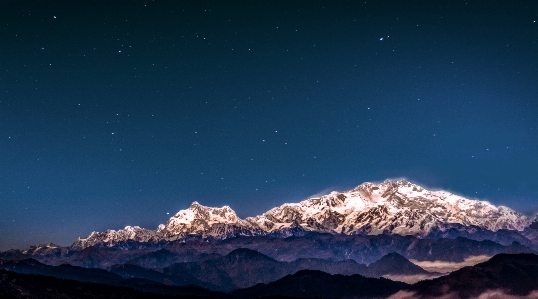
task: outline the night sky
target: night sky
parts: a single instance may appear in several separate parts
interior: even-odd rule
[[[0,6],[0,250],[51,242],[66,246],[91,232],[134,225],[152,229],[195,200],[206,206],[231,206],[241,217],[254,216],[287,202],[297,202],[315,194],[348,190],[366,181],[379,182],[389,178],[403,178],[427,188],[439,189],[508,206],[529,216],[538,211],[538,2],[532,1],[180,1],[1,1]]]

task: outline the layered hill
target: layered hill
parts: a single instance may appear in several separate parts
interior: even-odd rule
[[[253,286],[260,283],[269,283],[302,270],[317,270],[332,274],[352,275],[359,274],[363,276],[377,278],[386,275],[422,275],[426,277],[439,276],[423,269],[396,253],[391,253],[368,265],[358,263],[352,260],[334,261],[319,259],[301,259],[291,262],[284,262],[275,260],[254,250],[239,248],[226,255],[205,261],[181,263],[174,264],[161,270],[149,269],[132,263],[116,264],[106,269],[95,269],[64,264],[57,266],[46,265],[34,259],[14,260],[0,260],[0,269],[23,274],[35,274],[79,281],[131,287],[137,286],[136,282],[140,284],[160,284],[174,286],[197,286],[217,291],[229,291]]]
[[[261,298],[310,298],[425,299],[442,298],[451,299],[480,299],[487,298],[528,299],[538,298],[538,254],[499,254],[483,263],[457,270],[448,275],[416,283],[411,285],[382,278],[370,278],[360,275],[351,275],[331,274],[316,270],[302,270],[268,283],[260,283],[247,288],[237,289],[227,294],[192,286],[176,286],[159,283],[156,275],[171,277],[164,274],[144,274],[150,279],[126,278],[101,270],[72,267],[55,267],[44,265],[32,260],[18,261],[2,261],[0,272],[0,298],[161,298],[217,298],[238,299]],[[238,251],[228,257],[230,263],[240,256],[254,254],[247,251]],[[382,263],[401,260],[397,255],[388,255]],[[268,258],[252,256],[254,260]],[[113,270],[119,270],[125,275],[124,270],[116,267]]]

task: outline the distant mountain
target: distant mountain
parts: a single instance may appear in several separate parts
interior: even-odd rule
[[[130,263],[136,264],[146,268],[157,268],[159,269],[164,268],[176,263],[193,262],[201,261],[218,258],[218,257],[222,256],[216,253],[201,253],[195,250],[196,249],[185,250],[177,252],[173,252],[164,248],[159,250],[155,251],[139,256],[128,261]]]
[[[369,278],[359,275],[343,276],[345,275],[332,275],[324,272],[313,270],[302,270],[292,275],[288,275],[274,282],[266,284],[261,284],[245,289],[238,290],[231,293],[231,295],[241,298],[255,298],[277,296],[282,296],[308,298],[380,298],[384,298],[389,296],[408,286],[407,284],[400,282],[396,282],[382,278]]]
[[[462,262],[468,257],[481,255],[492,256],[499,253],[515,252],[526,253],[538,253],[528,248],[516,243],[506,246],[490,241],[477,241],[461,237],[454,239],[421,239],[413,236],[385,235],[370,236],[310,233],[302,237],[277,238],[259,237],[243,237],[228,239],[213,243],[212,250],[221,254],[225,254],[225,248],[248,248],[259,252],[279,261],[293,261],[300,258],[316,258],[336,261],[350,259],[363,264],[369,264],[378,260],[385,255],[395,252],[409,259],[424,261],[439,261]],[[194,242],[186,247],[200,249]],[[198,244],[208,244],[202,242]]]
[[[123,264],[119,265],[115,265],[109,268],[108,271],[115,274],[119,275],[124,278],[134,278],[145,279],[157,282],[163,284],[167,285],[184,286],[195,285],[210,289],[218,289],[209,282],[203,282],[199,280],[194,277],[189,273],[185,272],[179,273],[173,276],[164,274],[161,272],[155,270],[143,268],[143,267],[133,264]]]
[[[195,202],[187,209],[181,210],[169,219],[167,223],[159,225],[158,230],[149,230],[135,226],[116,231],[94,232],[87,238],[77,240],[70,248],[76,250],[97,245],[113,246],[130,242],[149,243],[189,239],[193,236],[222,239],[240,236],[256,236],[271,235],[279,237],[286,237],[307,232],[325,232],[351,235],[356,234],[368,235],[387,234],[410,235],[425,237],[452,237],[463,236],[478,240],[493,239],[507,245],[515,241],[527,245],[532,243],[520,234],[531,222],[528,218],[506,207],[501,206],[497,207],[487,202],[467,199],[445,191],[430,191],[404,180],[388,180],[380,184],[364,183],[351,190],[344,192],[336,192],[295,203],[291,203],[276,207],[258,216],[240,219],[230,207],[215,208],[207,207]],[[501,236],[495,232],[503,231]]]
[[[225,256],[212,260],[198,262],[180,263],[164,269],[164,273],[168,275],[180,275],[183,273],[189,273],[194,277],[206,283],[218,286],[219,290],[229,291],[234,289],[248,287],[263,282],[268,282],[273,281],[285,275],[282,271],[281,263],[262,254],[256,251],[245,249],[236,249]]]
[[[216,286],[215,290],[229,291],[234,289],[251,287],[259,283],[269,283],[290,274],[303,270],[317,270],[332,274],[352,275],[357,274],[369,277],[379,277],[390,274],[403,276],[408,275],[430,275],[430,273],[412,263],[404,257],[396,253],[390,253],[379,260],[369,265],[360,264],[352,260],[336,261],[331,261],[313,258],[301,259],[291,262],[280,262],[253,250],[241,248],[233,251],[227,255],[216,259],[199,262],[179,263],[164,269],[163,273],[169,276],[183,276],[187,273],[207,284],[212,284]]]
[[[460,237],[453,239],[422,239],[412,236],[388,235],[365,236],[308,232],[301,237],[282,238],[267,236],[235,237],[227,239],[193,240],[185,242],[176,241],[162,244],[153,248],[139,246],[135,243],[127,247],[110,247],[92,246],[79,251],[73,251],[66,255],[60,255],[53,258],[47,254],[42,258],[37,252],[33,255],[19,251],[11,251],[0,254],[1,259],[17,259],[32,258],[51,265],[71,264],[77,266],[107,269],[113,265],[130,263],[160,271],[177,263],[210,261],[226,255],[236,249],[245,248],[257,251],[279,262],[293,262],[300,259],[316,259],[318,268],[312,268],[335,274],[348,274],[359,273],[348,260],[352,260],[359,264],[370,264],[390,253],[395,252],[409,259],[421,261],[435,261],[462,262],[474,256],[491,256],[501,253],[538,253],[526,246],[516,243],[505,246],[488,240],[478,241]],[[324,266],[320,260],[345,263],[336,272]],[[344,271],[344,265],[350,268]]]
[[[137,279],[143,281],[150,281],[165,285],[183,286],[194,285],[214,290],[225,291],[250,287],[260,283],[269,283],[290,274],[303,270],[321,270],[336,274],[359,274],[371,277],[378,277],[388,274],[403,275],[430,274],[398,254],[392,253],[369,265],[359,264],[352,260],[338,261],[330,261],[318,259],[302,259],[292,262],[280,262],[253,250],[241,248],[235,250],[224,256],[209,260],[197,262],[179,263],[160,271],[149,269],[130,263],[112,266],[106,270],[98,269],[92,269],[68,265],[52,266],[43,264],[33,259],[20,260],[0,261],[0,269],[26,274],[36,274],[88,282],[120,286],[125,286],[125,279]]]
[[[407,259],[401,255],[397,253],[389,253],[377,261],[368,265],[367,271],[360,274],[370,277],[381,277],[385,275],[427,275],[431,274],[431,273],[414,264]]]

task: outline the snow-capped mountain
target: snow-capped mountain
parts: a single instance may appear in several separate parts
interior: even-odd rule
[[[504,206],[497,207],[485,201],[472,200],[444,191],[430,191],[404,180],[392,181],[388,180],[380,184],[364,183],[349,191],[340,193],[334,191],[327,195],[277,207],[259,216],[246,220],[257,223],[265,232],[283,228],[295,223],[307,230],[332,232],[348,234],[361,233],[373,234],[392,233],[403,235],[425,235],[433,228],[445,224],[460,224],[466,226],[476,226],[492,231],[504,229],[521,231],[530,224],[530,220],[524,216]]]
[[[483,229],[490,231],[507,230],[522,231],[532,223],[528,218],[504,206],[497,207],[485,201],[472,200],[444,191],[430,191],[404,180],[388,180],[380,184],[364,183],[351,190],[344,192],[333,191],[329,194],[312,198],[296,203],[288,203],[272,209],[259,216],[240,219],[230,207],[214,208],[203,206],[194,201],[188,209],[181,210],[154,231],[138,227],[127,227],[120,231],[93,232],[87,239],[80,239],[73,244],[73,248],[83,248],[100,243],[111,245],[121,242],[131,241],[148,242],[170,241],[184,238],[190,235],[197,235],[203,237],[225,238],[241,235],[258,235],[277,234],[298,229],[306,231],[338,233],[345,234],[391,234],[425,236],[433,230],[440,231],[453,225]]]
[[[172,241],[184,238],[190,235],[197,235],[204,238],[211,237],[224,239],[232,236],[243,235],[263,235],[266,233],[254,224],[240,219],[230,207],[226,206],[219,208],[208,207],[201,205],[194,201],[189,208],[178,212],[168,220],[167,224],[160,224],[156,230],[150,230],[136,226],[128,226],[121,230],[108,230],[105,232],[92,232],[88,238],[80,238],[70,247],[80,249],[99,244],[112,245],[127,241],[146,242]]]

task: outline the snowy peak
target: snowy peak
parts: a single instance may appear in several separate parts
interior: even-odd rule
[[[223,206],[222,208],[218,208],[208,207],[201,205],[197,202],[193,202],[187,210],[181,210],[169,219],[167,226],[175,223],[178,224],[189,224],[196,220],[201,221],[205,221],[209,223],[236,223],[239,219],[234,211],[228,206]]]
[[[117,244],[121,242],[133,241],[142,242],[146,242],[151,241],[155,239],[156,232],[152,230],[145,229],[138,226],[126,226],[125,228],[117,231],[115,230],[108,230],[104,232],[93,232],[86,238],[80,238],[71,245],[72,248],[77,249],[81,249],[98,244]]]
[[[374,202],[379,203],[384,202],[384,198],[385,199],[398,192],[408,194],[420,195],[425,189],[409,182],[404,179],[399,180],[387,180],[382,183],[378,184],[368,182],[364,183],[349,191],[351,193],[357,192],[364,198]]]
[[[215,224],[235,224],[240,220],[234,211],[228,206],[224,206],[221,208],[208,207],[201,205],[197,202],[193,202],[188,209],[181,210],[169,219],[167,223],[164,227],[160,227],[160,230],[168,231],[168,234],[176,234],[191,233],[195,230],[203,230]]]
[[[141,242],[145,242],[166,240],[170,241],[180,239],[193,234],[221,237],[228,236],[233,229],[227,226],[233,227],[240,220],[232,209],[227,206],[220,208],[208,207],[201,205],[197,202],[193,202],[188,209],[181,210],[171,217],[166,224],[161,224],[155,231],[142,228],[138,226],[127,226],[123,229],[119,230],[108,230],[104,232],[92,232],[87,238],[78,240],[71,246],[74,248],[84,248],[98,244],[103,244],[112,246],[122,242],[134,241]]]

